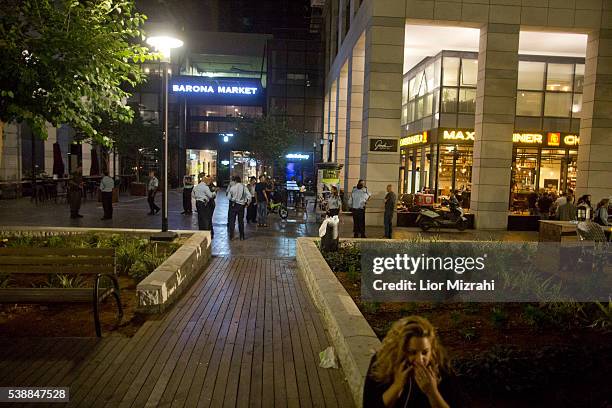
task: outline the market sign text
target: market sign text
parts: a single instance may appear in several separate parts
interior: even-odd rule
[[[423,132],[421,133],[405,137],[401,139],[400,140],[400,146],[405,146],[423,143],[426,143],[428,139],[428,134],[427,132]]]
[[[172,84],[172,91],[176,93],[193,93],[216,94],[232,94],[253,95],[257,94],[258,89],[257,87],[235,86],[224,86],[220,85],[216,86],[208,85],[200,85],[178,84]]]

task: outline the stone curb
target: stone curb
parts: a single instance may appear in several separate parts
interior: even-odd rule
[[[361,313],[355,303],[331,270],[315,244],[316,238],[297,238],[296,247],[296,258],[299,272],[305,281],[311,296],[321,315],[343,369],[356,406],[361,408],[364,382],[372,356],[381,344],[374,332]]]
[[[163,263],[137,285],[137,294],[139,303],[138,311],[145,313],[160,313],[167,309],[189,286],[193,279],[201,273],[211,257],[210,232],[195,232],[184,244]]]

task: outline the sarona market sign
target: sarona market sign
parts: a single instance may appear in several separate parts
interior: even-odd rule
[[[256,87],[237,86],[207,85],[174,84],[173,83],[172,88],[173,93],[195,93],[218,94],[230,94],[255,95],[260,90]]]

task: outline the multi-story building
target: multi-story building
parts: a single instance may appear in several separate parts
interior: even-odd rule
[[[333,160],[344,164],[343,185],[348,192],[359,178],[365,179],[373,198],[368,208],[368,223],[381,224],[385,186],[393,183],[401,194],[427,190],[439,198],[460,189],[463,205],[473,213],[478,229],[505,229],[525,210],[527,194],[541,189],[559,192],[572,190],[576,195],[589,194],[596,200],[612,195],[612,118],[608,59],[612,53],[612,11],[605,1],[569,2],[466,1],[446,2],[435,0],[328,0],[324,6],[326,45],[326,72],[324,133],[334,134]]]

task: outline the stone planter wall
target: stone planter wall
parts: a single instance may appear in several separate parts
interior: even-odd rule
[[[193,279],[200,274],[210,260],[211,255],[210,232],[196,232],[175,252],[169,258],[137,285],[137,294],[139,302],[138,311],[145,313],[161,313],[177,299],[189,286]]]
[[[304,279],[314,302],[321,314],[343,369],[357,408],[361,407],[364,381],[372,356],[380,346],[380,342],[370,326],[350,296],[331,270],[315,244],[315,238],[298,238],[296,245],[296,255],[299,272]]]

